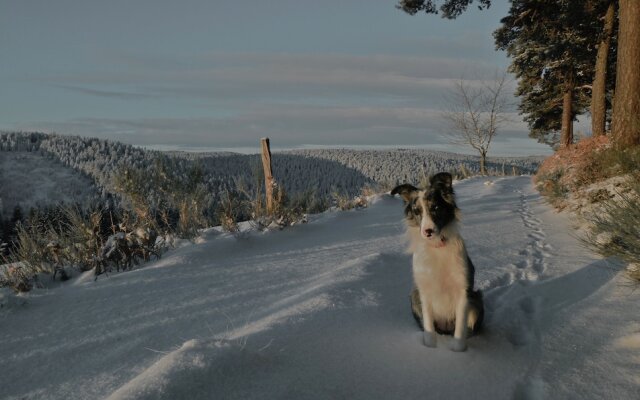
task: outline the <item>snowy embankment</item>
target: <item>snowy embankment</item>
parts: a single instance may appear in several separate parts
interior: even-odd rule
[[[544,204],[526,177],[495,179],[491,185],[475,178],[455,185],[463,214],[463,234],[477,269],[476,283],[484,289],[487,311],[486,328],[482,334],[469,340],[466,354],[447,351],[446,338],[440,336],[437,350],[421,346],[421,335],[411,316],[408,295],[411,287],[410,256],[404,253],[401,201],[384,195],[367,210],[324,214],[307,224],[268,234],[254,234],[239,240],[214,233],[196,245],[180,248],[143,268],[97,280],[85,279],[51,290],[38,290],[0,310],[0,399],[259,399],[270,398],[305,399],[521,398],[632,399],[640,390],[640,324],[636,310],[640,293],[626,286],[619,266],[600,260],[582,248],[570,232],[568,220]]]

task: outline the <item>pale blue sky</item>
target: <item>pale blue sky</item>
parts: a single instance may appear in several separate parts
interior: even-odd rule
[[[443,128],[438,116],[443,94],[454,78],[485,76],[509,64],[504,53],[495,52],[491,34],[507,11],[507,1],[497,1],[489,11],[472,10],[454,22],[427,15],[409,16],[394,8],[394,0],[257,1],[73,0],[0,0],[0,130],[35,130],[109,138],[135,144],[168,148],[243,148],[255,146],[260,137],[269,135],[275,148],[306,146],[416,146],[461,151],[448,145],[440,134]],[[494,154],[547,154],[549,149],[527,138],[525,125],[513,122],[496,140]]]

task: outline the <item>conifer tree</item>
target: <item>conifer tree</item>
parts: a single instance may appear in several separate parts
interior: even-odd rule
[[[494,32],[497,49],[506,50],[511,59],[510,71],[514,73],[519,81],[517,93],[521,98],[520,110],[531,129],[530,135],[543,142],[548,142],[548,133],[561,131],[560,146],[569,146],[573,141],[573,122],[576,116],[586,110],[589,100],[585,89],[591,87],[596,53],[594,42],[598,36],[594,31],[593,17],[582,0],[570,0],[559,2],[552,0],[513,0],[509,14],[501,20],[502,26]]]
[[[512,59],[511,72],[515,73],[519,81],[517,94],[521,96],[520,110],[530,127],[530,136],[549,144],[556,144],[561,131],[561,145],[571,144],[573,133],[572,126],[576,116],[590,109],[592,117],[592,131],[594,135],[604,135],[607,121],[611,118],[612,100],[616,82],[616,55],[617,51],[616,8],[617,0],[511,0],[511,8],[508,16],[502,20],[503,26],[493,33],[498,49],[506,50]],[[637,131],[640,124],[633,115],[638,115],[638,73],[640,69],[639,52],[640,40],[637,22],[640,18],[640,1],[624,0],[621,9],[620,16],[625,34],[629,38],[624,46],[622,70],[627,71],[624,81],[632,83],[621,87],[624,105],[619,104],[619,115],[627,115],[625,122],[618,123],[619,131]],[[437,14],[450,19],[456,18],[473,4],[473,0],[401,0],[396,7],[412,15],[421,12]],[[488,8],[492,2],[480,0],[476,3],[480,9]],[[640,133],[636,133],[638,142],[640,142]]]
[[[442,18],[454,19],[463,13],[470,5],[474,3],[474,0],[445,0],[440,3],[436,0],[400,0],[396,7],[412,15],[422,11],[423,12],[431,14],[441,14]],[[491,0],[477,0],[477,5],[479,9],[488,9],[491,5]]]

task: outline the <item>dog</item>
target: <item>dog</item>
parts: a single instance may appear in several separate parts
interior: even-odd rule
[[[459,218],[459,210],[456,206],[451,174],[442,172],[431,177],[428,188],[421,190],[409,184],[400,185],[391,190],[391,195],[399,194],[404,200],[404,212],[410,244],[409,252],[413,254],[412,268],[415,287],[410,295],[414,317],[422,328],[424,345],[428,347],[436,347],[436,333],[453,335],[449,348],[454,351],[466,351],[466,336],[479,332],[484,318],[484,308],[481,290],[474,290],[474,280],[475,268],[468,255],[457,225]]]

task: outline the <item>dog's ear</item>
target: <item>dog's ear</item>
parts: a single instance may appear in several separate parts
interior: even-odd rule
[[[430,180],[430,187],[439,191],[442,197],[446,202],[455,206],[454,192],[452,185],[452,175],[446,172],[442,172],[433,176]]]
[[[396,187],[392,190],[390,194],[393,195],[400,194],[400,195],[406,203],[410,202],[410,201],[417,196],[419,189],[409,184],[403,184]]]
[[[447,172],[440,172],[432,177],[430,180],[430,184],[432,187],[436,187],[440,189],[448,190],[452,190],[452,175]]]

